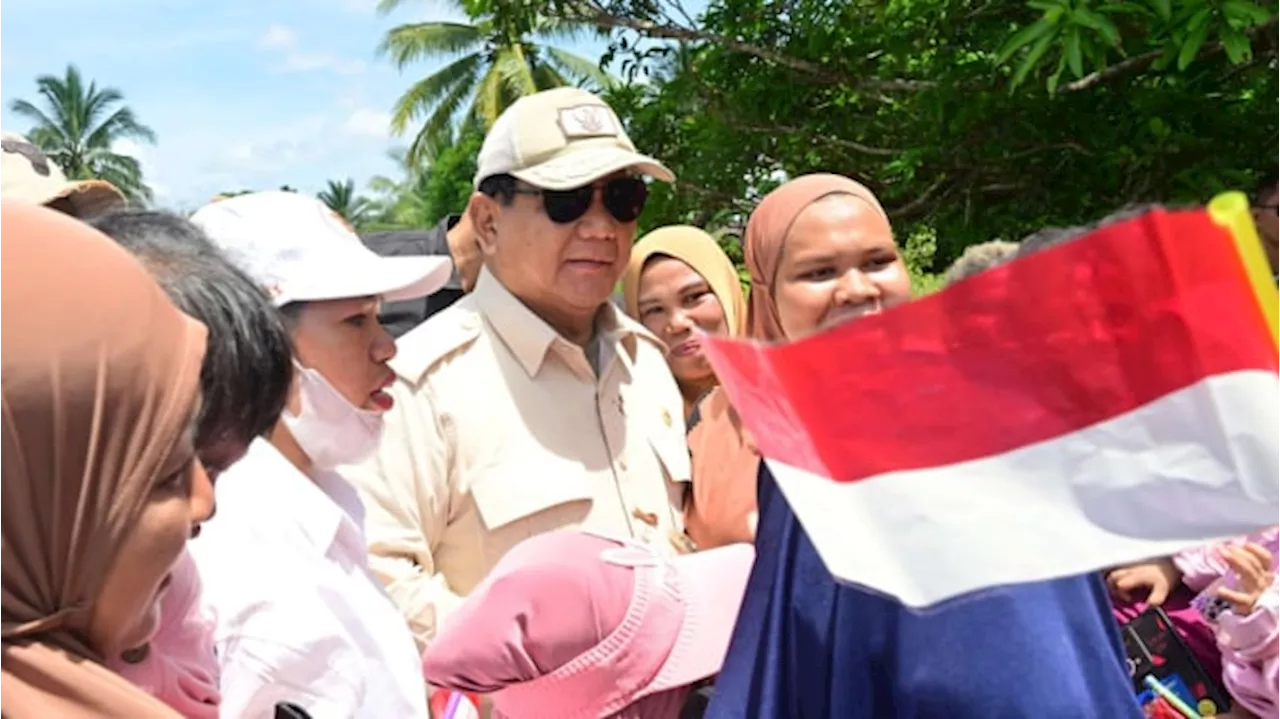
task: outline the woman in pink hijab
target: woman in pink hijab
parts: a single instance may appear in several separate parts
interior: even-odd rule
[[[922,613],[885,596],[834,580],[764,462],[759,464],[757,554],[727,659],[716,681],[715,696],[706,716],[714,719],[905,719],[917,717],[1075,719],[1082,716],[1133,719],[1140,717],[1104,588],[1096,575],[1001,587],[935,606]],[[826,174],[798,177],[768,194],[749,219],[744,250],[752,281],[748,320],[751,337],[770,342],[793,342],[835,326],[887,311],[911,299],[910,279],[885,212],[870,190],[849,178]],[[912,391],[911,377],[903,377],[901,391]],[[866,423],[886,420],[869,414]]]

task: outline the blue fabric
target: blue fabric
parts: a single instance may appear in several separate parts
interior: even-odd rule
[[[712,719],[890,719],[895,718],[1052,719],[1139,719],[1143,715],[1138,707],[1106,590],[1097,574],[992,589],[917,612],[890,599],[834,581],[765,467],[761,462],[756,561],[727,658],[706,716]]]

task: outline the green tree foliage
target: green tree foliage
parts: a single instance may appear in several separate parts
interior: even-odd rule
[[[430,164],[422,190],[422,197],[428,224],[434,224],[450,214],[459,214],[464,211],[474,190],[474,176],[477,171],[476,160],[484,138],[484,130],[475,122],[463,127],[455,143],[442,150]]]
[[[392,151],[391,156],[402,172],[399,178],[380,176],[370,179],[369,188],[373,194],[362,229],[390,229],[431,227],[448,215],[464,212],[473,190],[473,181],[476,170],[476,159],[485,134],[478,122],[471,122],[461,128],[456,138],[451,134],[422,161],[416,164],[409,161],[407,150]]]
[[[379,49],[401,70],[420,60],[449,58],[449,64],[412,85],[394,105],[392,121],[393,130],[399,134],[416,127],[416,134],[407,156],[417,164],[453,129],[458,118],[477,117],[488,127],[508,105],[522,96],[553,87],[584,84],[601,89],[613,82],[597,64],[551,44],[570,41],[589,31],[585,26],[535,11],[530,4],[500,0],[455,0],[454,6],[466,12],[471,23],[429,22],[404,24],[389,30]],[[383,13],[407,4],[411,0],[381,0],[379,8]]]
[[[155,136],[153,130],[139,122],[131,109],[124,102],[123,94],[115,88],[98,86],[93,80],[86,83],[75,65],[68,65],[63,76],[43,75],[36,79],[37,91],[43,101],[43,109],[25,99],[13,100],[10,110],[35,124],[28,134],[29,139],[52,159],[70,179],[102,179],[116,186],[133,202],[142,203],[152,199],[152,192],[144,182],[142,170],[136,158],[116,153],[112,148],[115,142],[125,138],[154,144]]]
[[[369,199],[357,195],[354,180],[346,179],[342,181],[327,180],[327,187],[316,195],[319,200],[357,229],[362,229],[372,208]]]
[[[555,12],[616,29],[611,56],[621,58],[630,84],[608,92],[639,147],[669,163],[680,179],[673,187],[656,186],[645,226],[682,222],[739,229],[758,198],[784,178],[818,170],[841,173],[863,181],[882,199],[901,238],[932,237],[935,251],[917,255],[921,271],[940,271],[969,244],[997,238],[1018,239],[1041,226],[1080,224],[1136,201],[1197,202],[1227,188],[1251,189],[1264,171],[1274,171],[1277,146],[1276,4],[1244,0],[891,0],[830,3],[823,0],[713,0],[700,18],[688,18],[676,0],[550,0]],[[680,40],[679,50],[644,40]]]

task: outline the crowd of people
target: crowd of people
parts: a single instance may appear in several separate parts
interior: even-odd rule
[[[1104,572],[988,589],[924,612],[833,578],[775,482],[705,353],[708,334],[786,344],[913,300],[913,287],[888,215],[870,189],[848,177],[816,173],[790,179],[758,202],[743,237],[748,288],[718,242],[702,228],[670,225],[635,239],[650,183],[675,180],[661,161],[638,152],[609,105],[581,89],[553,89],[519,99],[498,118],[482,144],[470,203],[432,229],[360,235],[316,198],[283,190],[217,198],[189,216],[130,207],[108,183],[71,181],[23,136],[3,135],[3,277],[3,653],[0,710],[5,717],[214,717],[606,719],[880,719],[888,717],[1142,717],[1186,705],[1166,689],[1148,703],[1135,681],[1126,628],[1157,614],[1200,671],[1196,715],[1277,717],[1276,529]],[[1088,232],[1090,228],[1047,228],[1018,243],[999,241],[969,249],[945,275],[950,284]],[[1254,198],[1256,227],[1275,270],[1278,237],[1274,179]]]

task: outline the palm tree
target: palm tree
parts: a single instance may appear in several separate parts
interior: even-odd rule
[[[355,195],[355,183],[351,178],[340,182],[328,179],[326,189],[317,194],[317,198],[354,227],[362,225],[366,215],[370,209],[369,201],[365,198]]]
[[[546,89],[569,85],[593,85],[602,90],[616,82],[590,60],[545,43],[575,39],[586,32],[602,32],[578,22],[529,13],[522,5],[494,3],[482,15],[470,15],[474,23],[432,22],[402,24],[389,31],[378,49],[400,69],[420,59],[455,58],[449,64],[411,86],[395,103],[392,121],[393,129],[400,134],[421,117],[427,118],[409,148],[409,157],[415,162],[429,153],[430,146],[438,147],[460,113],[478,118],[487,130],[506,107],[522,96]],[[408,0],[380,0],[379,11],[385,13],[405,4]],[[465,9],[460,0],[451,0],[456,8]]]
[[[35,125],[28,135],[31,142],[41,149],[72,179],[102,179],[114,185],[134,202],[150,201],[152,193],[143,181],[141,166],[135,158],[113,152],[112,147],[117,140],[130,139],[155,144],[155,135],[152,129],[140,123],[130,108],[123,104],[123,95],[115,88],[98,86],[93,80],[86,87],[79,71],[74,65],[68,65],[62,78],[46,74],[36,79],[38,93],[44,98],[45,111],[23,98],[13,101],[9,108],[16,114],[32,121]]]
[[[427,213],[428,209],[424,194],[429,172],[429,160],[416,165],[409,162],[407,148],[393,148],[386,153],[399,170],[399,178],[379,174],[369,179],[368,190],[373,194],[366,229],[399,229],[411,227],[425,227],[428,223]]]

